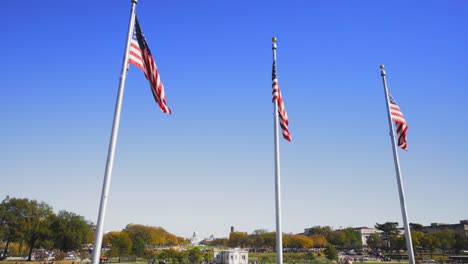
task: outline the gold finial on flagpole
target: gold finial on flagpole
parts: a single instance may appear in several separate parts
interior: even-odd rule
[[[381,66],[380,64],[380,69],[384,70],[385,68],[386,67],[382,64]]]
[[[276,43],[277,39],[276,37],[272,37],[272,42]]]

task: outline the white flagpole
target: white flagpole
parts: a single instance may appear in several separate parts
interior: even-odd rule
[[[112,130],[110,142],[108,150],[108,154],[106,166],[99,211],[94,247],[93,251],[92,264],[98,264],[100,259],[100,255],[103,237],[103,228],[111,179],[116,145],[120,120],[120,116],[124,91],[125,82],[128,69],[128,61],[130,45],[131,40],[134,28],[135,14],[136,5],[138,0],[131,0],[132,4],[129,24],[125,49],[123,60],[118,93],[115,110]]]
[[[279,121],[278,106],[278,102],[276,98],[274,101],[274,128],[275,162],[275,196],[276,218],[276,234],[277,264],[283,264],[283,251],[282,240],[281,217],[281,196],[280,173],[280,159],[279,140],[278,125]],[[273,61],[276,62],[276,51],[277,47],[276,43],[276,39],[274,36],[272,39]]]
[[[409,224],[407,216],[407,212],[404,192],[402,179],[401,174],[398,154],[394,131],[394,126],[391,118],[388,91],[386,80],[386,75],[384,65],[380,66],[384,89],[387,109],[391,140],[393,152],[394,162],[399,193],[400,203],[403,220],[405,232],[406,241],[408,253],[408,259],[410,264],[415,264],[414,254]]]

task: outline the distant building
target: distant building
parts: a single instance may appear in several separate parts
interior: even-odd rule
[[[448,229],[451,230],[458,232],[466,232],[464,233],[468,234],[468,219],[466,220],[460,220],[460,223],[458,224],[453,224],[435,223],[431,223],[430,226],[424,226],[424,231],[431,231]]]
[[[214,250],[213,253],[213,262],[216,264],[248,264],[248,251],[246,251],[238,249],[233,249],[231,250]]]
[[[194,232],[191,238],[190,237],[190,241],[191,245],[195,245],[193,246],[199,245],[199,244],[201,240],[199,237],[199,235],[197,231],[194,231]]]
[[[352,228],[360,234],[361,238],[362,246],[367,246],[367,239],[373,234],[380,234],[383,232],[375,228],[363,227],[358,227],[356,228]]]
[[[215,240],[215,238],[213,234],[208,238],[204,238],[206,239],[201,240],[199,244],[205,245],[210,242]]]
[[[209,238],[206,238],[203,240],[208,241],[213,241],[215,238],[213,234],[211,234]]]

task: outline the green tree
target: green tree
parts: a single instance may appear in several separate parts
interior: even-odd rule
[[[214,255],[212,251],[205,251],[203,254],[203,259],[204,261],[209,263],[212,262],[213,258],[213,254]]]
[[[126,232],[120,232],[118,236],[116,236],[112,243],[109,254],[114,257],[117,256],[119,257],[119,262],[121,261],[121,257],[124,256],[128,256],[131,252],[132,246],[132,242],[129,236]]]
[[[245,247],[248,243],[248,234],[244,232],[231,232],[229,238],[228,245],[231,247]]]
[[[274,249],[276,248],[276,232],[269,232],[267,233],[261,234],[262,237],[264,241],[264,246],[265,248]]]
[[[358,231],[357,231],[352,228],[347,228],[342,231],[345,235],[346,239],[345,248],[351,249],[355,249],[362,248],[362,240],[360,235]]]
[[[461,253],[459,252],[464,249],[468,249],[468,236],[463,232],[457,232],[454,237],[455,241],[454,245],[454,249],[457,253]]]
[[[176,251],[172,249],[169,250],[165,250],[163,251],[159,254],[158,259],[163,261],[167,262],[171,259],[172,259],[171,251]]]
[[[347,238],[345,233],[341,231],[337,231],[329,235],[328,241],[332,244],[340,248],[344,248],[344,246],[348,243]]]
[[[174,264],[179,263],[187,263],[188,261],[188,254],[187,254],[184,252],[178,252],[172,248],[168,249],[170,250],[163,251],[165,261],[166,260],[172,260],[170,261]]]
[[[446,251],[453,249],[456,241],[455,238],[455,232],[451,230],[445,229],[443,230],[441,230],[434,232],[434,234],[439,242],[440,246],[440,248],[443,252]]]
[[[381,237],[377,234],[373,233],[375,234],[371,234],[367,239],[366,242],[368,246],[369,247],[374,250],[377,250],[381,248],[382,246],[382,241]]]
[[[409,224],[411,232],[416,231],[423,232],[424,230],[424,229],[423,225],[416,223],[411,223]]]
[[[230,241],[226,238],[217,238],[211,241],[208,241],[207,240],[206,245],[211,246],[226,247],[228,245],[228,241]]]
[[[423,239],[424,235],[424,233],[419,231],[411,231],[411,235],[412,241],[414,247],[418,247],[421,246],[421,239]]]
[[[10,243],[17,241],[22,242],[24,236],[25,226],[27,214],[29,203],[29,199],[23,199],[11,198],[7,196],[0,205],[0,240],[4,240],[5,244],[2,256],[0,259],[1,260],[6,257]]]
[[[51,206],[43,202],[38,202],[34,200],[29,201],[29,202],[25,212],[26,216],[24,227],[24,238],[29,248],[28,261],[31,261],[32,257],[32,253],[34,249],[39,243],[44,241],[50,238],[50,229],[51,221],[54,216]]]
[[[145,247],[146,247],[145,241],[141,238],[140,237],[136,237],[133,241],[132,246],[132,254],[136,255],[137,257],[141,257],[145,251]]]
[[[135,241],[137,237],[138,237],[144,241],[145,243],[150,245],[153,244],[153,238],[154,228],[149,226],[140,225],[132,224],[128,224],[123,231],[125,231],[133,241]]]
[[[190,262],[190,263],[194,264],[198,264],[199,263],[203,260],[203,256],[201,250],[197,247],[193,247],[195,248],[190,249],[188,253],[188,258]]]
[[[316,258],[316,256],[314,252],[312,251],[307,251],[303,254],[305,255],[305,259],[310,260],[312,263]]]
[[[178,253],[174,256],[176,256],[176,259],[177,263],[186,264],[184,263],[189,263],[188,254],[187,250],[186,252],[175,252]]]
[[[415,249],[419,249],[419,253],[422,258],[422,241],[424,238],[424,233],[419,231],[411,231],[411,234],[413,246]]]
[[[421,245],[423,249],[429,250],[431,258],[433,257],[433,253],[436,249],[440,248],[440,242],[436,236],[432,233],[434,232],[430,232],[426,234],[425,235],[421,240]]]
[[[174,245],[179,245],[179,238],[176,236],[168,232],[164,229],[160,227],[145,226],[143,225],[128,224],[123,231],[128,233],[133,242],[137,236],[143,239],[147,245],[155,246]],[[181,241],[184,242],[186,241]]]
[[[390,239],[392,248],[398,252],[398,256],[399,254],[401,249],[402,250],[406,248],[406,245],[405,236],[393,235],[392,235]]]
[[[143,258],[147,259],[149,261],[157,261],[155,260],[160,259],[161,252],[154,250],[145,250],[143,254]]]
[[[90,232],[93,232],[92,225],[81,216],[74,213],[65,211],[64,210],[59,212],[56,216],[52,217],[51,226],[52,236],[55,248],[59,249],[66,252],[77,249],[80,249],[82,244],[86,243]]]
[[[256,250],[254,251],[258,251],[258,249],[263,247],[264,245],[265,240],[264,239],[264,234],[268,233],[267,232],[267,230],[263,229],[257,229],[256,231],[255,229],[251,236],[252,247]]]
[[[188,239],[181,237],[176,237],[178,242],[178,246],[179,245],[181,246],[190,244],[190,241]]]
[[[322,235],[326,237],[328,240],[328,238],[333,232],[333,231],[330,226],[327,226],[323,227],[315,227],[308,229],[308,233],[307,234],[311,236],[312,235]]]
[[[382,231],[383,233],[383,238],[386,242],[387,251],[389,251],[390,247],[390,239],[392,235],[397,235],[397,229],[398,223],[396,222],[387,222],[383,224],[380,224],[376,223],[375,228]]]
[[[107,247],[110,247],[118,236],[120,235],[120,232],[116,231],[112,231],[107,233],[103,236],[103,240],[102,244]]]
[[[327,259],[332,260],[337,260],[338,258],[338,254],[336,249],[333,245],[329,244],[326,248],[325,250],[325,254],[327,258]]]

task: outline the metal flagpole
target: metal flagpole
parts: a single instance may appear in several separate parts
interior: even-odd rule
[[[108,154],[106,166],[99,211],[94,247],[93,251],[92,264],[99,264],[103,235],[103,228],[106,209],[111,179],[117,139],[120,120],[120,116],[126,77],[128,69],[128,61],[130,45],[131,40],[134,28],[135,14],[136,5],[138,0],[131,0],[132,4],[129,24],[125,49],[123,60],[119,86],[114,116],[112,131],[108,150]]]
[[[407,212],[401,174],[397,149],[397,146],[394,133],[394,127],[391,118],[390,107],[389,103],[388,90],[386,80],[386,75],[384,65],[380,66],[384,89],[387,109],[389,126],[393,152],[394,162],[399,193],[400,203],[403,220],[405,232],[406,241],[408,252],[408,258],[410,264],[415,264],[413,248],[410,229],[407,216]]]
[[[276,218],[276,232],[277,264],[282,264],[283,262],[282,232],[281,225],[281,203],[280,166],[279,136],[278,129],[279,118],[278,107],[278,101],[275,97],[274,104],[274,128],[275,162],[275,196]],[[277,47],[276,42],[277,39],[274,36],[272,39],[273,61],[276,62],[276,51]]]

